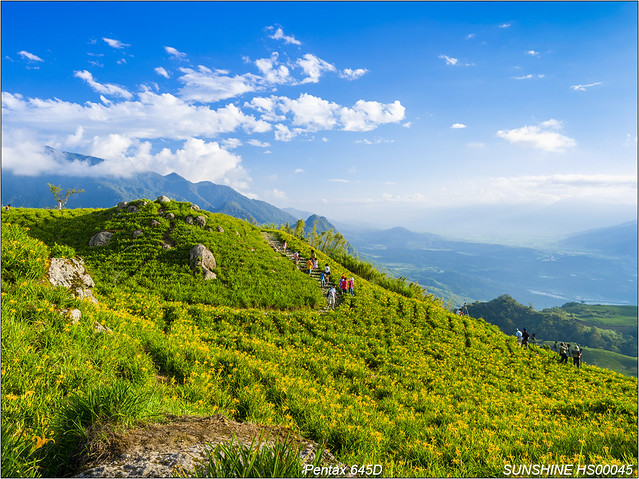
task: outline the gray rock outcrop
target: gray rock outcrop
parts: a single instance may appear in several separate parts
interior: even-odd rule
[[[133,232],[132,234],[133,238],[138,238],[138,237],[143,235],[143,231],[139,229],[134,231]]]
[[[94,281],[86,271],[84,265],[84,261],[80,258],[74,258],[70,259],[64,258],[52,258],[48,272],[48,278],[50,283],[55,286],[62,286],[69,289],[77,298],[86,298],[95,303],[98,303],[91,290],[95,285]]]
[[[89,246],[92,247],[101,246],[107,246],[112,237],[113,233],[106,231],[102,231],[97,233],[90,238],[89,242]]]
[[[206,224],[207,220],[205,216],[200,215],[195,218],[195,223],[199,226],[204,227]]]
[[[175,217],[174,213],[167,213],[165,216],[166,219],[170,220],[174,220],[175,218]]]
[[[189,260],[190,266],[195,275],[202,275],[207,280],[216,279],[216,275],[212,270],[216,268],[217,266],[215,258],[209,249],[202,244],[198,244],[191,249],[189,255]]]
[[[188,216],[185,218],[185,222],[190,225],[194,224],[194,218],[192,216]]]
[[[160,197],[159,195],[156,201],[157,201],[160,203],[168,203],[171,201],[167,196],[161,195]]]
[[[130,205],[127,207],[127,211],[131,213],[136,213],[140,210],[139,209],[136,205]]]
[[[218,226],[217,229],[218,232],[223,233],[224,233],[224,229],[220,226]]]

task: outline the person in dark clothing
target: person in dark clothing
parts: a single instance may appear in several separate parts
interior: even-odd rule
[[[527,332],[526,328],[524,328],[522,334],[522,347],[524,347],[528,348],[529,333]]]
[[[576,367],[580,369],[581,365],[582,348],[581,350],[579,347],[580,346],[576,346],[572,354],[573,359],[573,363]]]
[[[560,364],[563,363],[567,363],[568,358],[567,356],[567,352],[568,348],[566,346],[562,341],[559,346],[559,353],[561,358],[560,360]]]

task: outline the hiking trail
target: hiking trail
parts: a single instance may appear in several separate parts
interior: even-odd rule
[[[335,285],[337,289],[337,292],[335,302],[335,309],[343,302],[343,296],[333,281],[327,281],[324,287],[321,286],[320,274],[323,270],[321,264],[319,269],[313,269],[310,276],[315,279],[318,285],[322,290],[323,296],[326,297],[329,287]],[[277,239],[273,233],[267,232],[262,232],[263,236],[270,246],[277,252],[287,257],[290,261],[294,261],[294,252],[289,249],[284,253],[283,248],[284,242]],[[296,268],[307,275],[306,262],[308,259],[300,255],[299,260]],[[328,305],[328,299],[326,299],[326,305],[319,310],[320,315],[332,310]],[[333,273],[331,277],[335,274]]]

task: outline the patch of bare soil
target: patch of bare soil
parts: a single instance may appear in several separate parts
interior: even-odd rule
[[[87,445],[87,453],[81,461],[83,471],[75,477],[173,477],[184,475],[184,471],[192,472],[197,464],[204,459],[206,450],[218,444],[229,442],[250,445],[252,441],[257,442],[261,436],[265,443],[271,445],[278,439],[283,440],[290,436],[294,444],[299,445],[304,463],[314,461],[317,445],[313,442],[292,434],[286,428],[235,422],[219,415],[205,417],[167,416],[167,423],[156,423],[120,432],[116,431],[100,431],[93,434],[94,439]],[[334,457],[324,450],[323,462],[336,463]]]

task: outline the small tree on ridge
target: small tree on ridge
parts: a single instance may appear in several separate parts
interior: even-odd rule
[[[84,189],[67,189],[66,193],[62,193],[63,189],[60,185],[56,185],[58,186],[48,183],[47,184],[53,195],[55,199],[58,203],[58,210],[61,210],[62,208],[67,202],[72,195],[81,193],[85,191]]]

